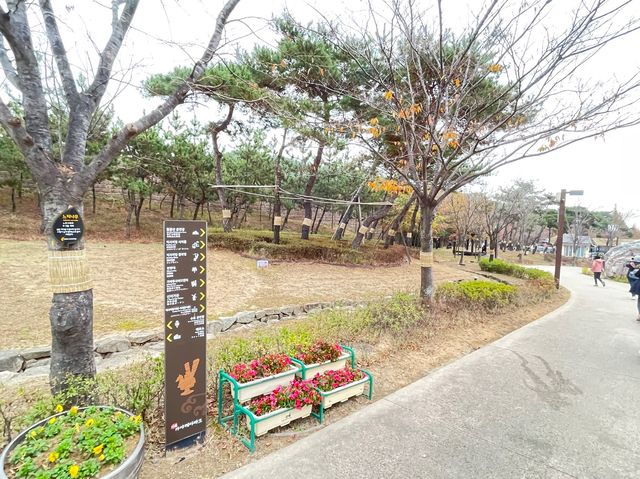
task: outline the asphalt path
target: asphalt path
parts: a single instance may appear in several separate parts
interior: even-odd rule
[[[573,292],[570,301],[558,310],[430,374],[424,378],[293,444],[224,476],[228,478],[435,478],[640,478],[640,323],[636,322],[636,308],[628,293],[628,286],[608,281],[605,288],[593,286],[593,281],[575,268],[562,268],[562,283]]]

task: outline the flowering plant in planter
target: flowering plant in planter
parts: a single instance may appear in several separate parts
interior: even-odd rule
[[[247,408],[257,416],[261,416],[279,409],[290,408],[300,409],[309,405],[318,405],[321,399],[313,381],[310,380],[306,381],[296,379],[285,387],[279,386],[269,394],[261,396],[252,400]]]
[[[141,430],[141,417],[127,414],[115,409],[104,407],[89,407],[81,410],[74,406],[64,413],[62,405],[58,405],[55,410],[58,414],[28,430],[23,440],[11,451],[4,472],[11,478],[66,479],[81,479],[99,476],[101,472],[109,471],[122,462],[133,451],[137,442],[136,437]]]
[[[362,379],[366,376],[362,371],[353,369],[349,367],[338,370],[331,370],[327,371],[322,374],[317,374],[312,380],[315,386],[322,391],[327,392]]]
[[[240,383],[246,383],[257,379],[272,376],[284,372],[291,366],[292,362],[290,358],[284,354],[279,353],[269,355],[255,359],[247,363],[241,363],[234,365],[228,374]]]
[[[342,347],[338,344],[332,344],[322,340],[321,340],[309,346],[297,346],[294,357],[299,360],[308,365],[311,364],[323,363],[329,361],[336,361],[343,353]]]

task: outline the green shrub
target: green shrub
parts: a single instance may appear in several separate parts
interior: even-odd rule
[[[522,266],[496,259],[492,261],[484,258],[479,261],[479,264],[481,270],[510,276],[523,279],[529,279],[549,280],[553,281],[553,276],[549,273],[536,268],[527,268]]]
[[[517,290],[515,286],[487,281],[475,281],[452,282],[438,286],[436,293],[436,299],[446,304],[461,304],[466,307],[482,307],[490,309],[494,309],[514,302],[517,296]]]

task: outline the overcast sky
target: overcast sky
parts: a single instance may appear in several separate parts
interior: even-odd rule
[[[615,206],[623,212],[633,212],[630,222],[640,226],[640,199],[637,185],[640,178],[640,163],[637,152],[640,127],[612,132],[596,140],[590,139],[546,155],[507,166],[487,182],[494,187],[507,184],[516,178],[535,179],[541,188],[555,192],[563,188],[584,190],[584,197],[568,199],[568,205],[580,204],[592,209],[611,209]],[[154,99],[143,99],[139,90],[140,83],[150,74],[169,71],[175,66],[189,64],[200,55],[213,29],[215,18],[223,1],[217,0],[141,0],[131,31],[119,58],[118,68],[124,72],[111,87],[112,93],[119,84],[123,90],[115,101],[116,115],[125,121],[133,120],[156,103]],[[273,38],[265,20],[281,13],[286,5],[297,18],[308,21],[318,18],[317,8],[329,17],[356,18],[366,9],[367,2],[362,0],[325,0],[309,4],[300,0],[241,0],[232,17],[239,20],[228,26],[226,40],[239,40],[244,49],[257,42],[270,42]],[[53,6],[66,25],[65,38],[75,68],[90,71],[97,60],[91,42],[102,47],[110,31],[109,0],[76,2],[56,0]],[[634,72],[640,70],[640,56],[638,52],[640,38],[637,34],[620,41],[604,55],[600,55],[590,71],[593,76]],[[469,14],[464,5],[479,6],[481,0],[445,1],[445,23],[453,25],[467,20]],[[640,16],[640,1],[636,0],[632,7],[634,16]],[[208,111],[199,110],[198,115],[216,117],[212,106]],[[562,8],[574,2],[562,0]],[[232,54],[233,50],[227,46],[226,53]]]

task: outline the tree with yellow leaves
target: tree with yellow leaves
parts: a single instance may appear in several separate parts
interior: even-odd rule
[[[380,162],[393,170],[416,193],[421,213],[421,296],[428,303],[434,295],[432,244],[435,210],[449,195],[478,178],[516,161],[544,154],[577,141],[640,122],[633,107],[640,99],[640,77],[633,75],[589,83],[594,52],[611,47],[615,42],[639,29],[640,21],[629,14],[630,3],[607,0],[556,2],[537,0],[516,3],[494,0],[473,3],[469,24],[453,24],[441,2],[430,12],[419,0],[391,0],[379,8],[371,6],[370,20],[359,18],[357,23],[342,27],[334,22],[327,31],[328,39],[350,56],[366,81],[364,86],[343,89],[343,95],[357,105],[353,115],[368,129],[355,135]],[[381,18],[388,19],[383,28],[370,29],[367,25],[378,25]],[[554,17],[552,26],[546,20]]]

